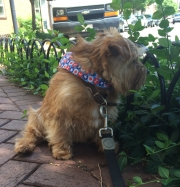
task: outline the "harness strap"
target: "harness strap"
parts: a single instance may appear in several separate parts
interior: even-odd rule
[[[105,99],[107,98],[108,94],[106,93],[100,93],[98,92],[96,87],[94,85],[83,80],[82,79],[83,84],[91,90],[92,92],[93,97],[95,101],[99,106],[104,105],[106,104],[104,100]],[[107,102],[107,106],[117,106],[117,103]]]
[[[114,142],[113,138],[111,133],[105,134],[102,133],[101,136],[102,143],[104,151],[106,158],[107,163],[109,171],[113,185],[113,187],[125,187],[125,184],[121,173],[119,168],[115,152],[114,145],[112,145]]]

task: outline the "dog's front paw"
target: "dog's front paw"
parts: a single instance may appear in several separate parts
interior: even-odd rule
[[[32,152],[34,150],[35,146],[35,144],[31,142],[27,142],[23,140],[21,140],[15,143],[15,152],[17,153],[21,153]]]
[[[73,157],[71,156],[73,156],[71,152],[67,150],[56,150],[56,151],[52,149],[52,153],[54,158],[56,159],[60,159],[67,160],[71,158]]]

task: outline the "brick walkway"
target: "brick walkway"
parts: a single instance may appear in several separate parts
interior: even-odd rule
[[[21,119],[23,110],[27,109],[29,105],[35,108],[39,107],[42,101],[41,97],[28,94],[24,89],[16,87],[16,85],[8,81],[4,76],[0,75],[0,187],[16,187],[14,186],[23,187],[74,187],[98,187],[103,186],[108,187],[112,187],[112,185],[104,154],[98,153],[94,145],[79,144],[75,144],[73,148],[74,154],[74,158],[68,161],[56,160],[53,158],[45,142],[35,148],[34,152],[32,154],[24,155],[16,155],[14,152],[14,147],[15,139],[21,136],[20,133],[27,119]],[[124,181],[130,180],[131,182],[133,176],[139,176],[146,180],[150,180],[151,176],[143,173],[141,166],[128,166],[123,173]],[[160,184],[151,184],[149,185],[144,185],[144,187],[160,187]]]

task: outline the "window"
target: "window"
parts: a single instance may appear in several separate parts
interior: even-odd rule
[[[35,9],[36,15],[39,14],[40,14],[40,0],[35,0]]]
[[[5,17],[5,13],[3,0],[0,0],[0,17]]]

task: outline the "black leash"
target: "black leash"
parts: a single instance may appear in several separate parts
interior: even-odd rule
[[[115,152],[115,148],[113,136],[113,132],[112,128],[109,128],[108,125],[108,121],[107,106],[117,106],[117,103],[106,102],[108,101],[106,100],[107,94],[105,93],[100,93],[98,92],[96,87],[93,84],[83,81],[84,85],[90,89],[92,93],[92,95],[97,104],[100,106],[100,112],[102,116],[105,120],[104,128],[101,128],[99,131],[99,135],[101,139],[103,148],[105,154],[108,167],[112,182],[113,186],[114,187],[125,187],[125,184],[121,173],[119,168]]]
[[[113,187],[125,187],[125,184],[121,173],[119,168],[115,152],[115,148],[113,136],[113,130],[107,126],[108,119],[107,112],[107,105],[103,106],[100,106],[100,112],[103,117],[105,120],[104,128],[101,128],[99,131],[99,135],[101,139],[102,144],[106,158],[107,163],[109,171],[113,185]]]

